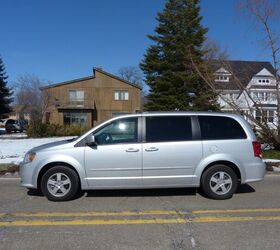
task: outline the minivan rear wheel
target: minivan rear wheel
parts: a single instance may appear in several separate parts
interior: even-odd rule
[[[236,174],[231,168],[225,165],[214,165],[205,171],[202,176],[201,181],[201,186],[204,192],[209,198],[222,200],[223,199],[227,199],[231,197],[235,192],[237,188],[238,184],[238,182]]]
[[[79,179],[75,171],[67,167],[61,166],[55,166],[50,169],[43,175],[41,183],[41,189],[43,193],[49,200],[54,201],[66,201],[71,199],[77,194],[79,186]]]

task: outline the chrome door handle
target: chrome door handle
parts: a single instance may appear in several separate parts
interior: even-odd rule
[[[127,150],[126,148],[126,152],[139,152],[139,149],[132,148],[128,148]]]
[[[159,149],[155,147],[149,147],[151,148],[147,148],[144,150],[148,152],[153,151],[158,151]]]

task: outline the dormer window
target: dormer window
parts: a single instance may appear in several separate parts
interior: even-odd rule
[[[229,78],[231,75],[231,73],[229,71],[222,67],[223,68],[221,68],[214,73],[215,78],[215,82],[229,82]]]
[[[215,81],[218,82],[229,82],[229,76],[225,75],[217,75]]]
[[[258,83],[270,83],[270,80],[268,79],[258,79]]]

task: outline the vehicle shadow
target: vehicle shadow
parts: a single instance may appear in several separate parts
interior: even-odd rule
[[[200,188],[163,188],[159,189],[132,189],[110,190],[95,190],[79,191],[76,196],[72,200],[77,199],[85,195],[87,197],[142,197],[165,196],[195,196],[198,194],[203,197],[208,198],[203,192]],[[239,186],[236,192],[238,194],[252,193],[256,190],[248,184],[239,185]],[[27,191],[28,196],[33,196],[42,197],[44,196],[41,191],[31,189]]]
[[[207,198],[201,189],[202,188],[163,188],[159,189],[133,189],[111,190],[88,190],[85,192],[87,197],[139,197],[160,196],[181,196],[185,195],[190,196],[194,196],[197,194]],[[236,192],[238,194],[247,193],[251,193],[256,192],[254,188],[247,184],[243,184],[238,186],[238,188]]]
[[[86,196],[89,197],[143,197],[162,196],[177,196],[188,195],[192,196],[196,195],[197,191],[197,188],[172,188],[166,189],[168,188],[164,188],[160,189],[132,189],[112,190],[87,190],[86,192]]]
[[[40,190],[34,189],[28,189],[27,194],[27,195],[32,196],[43,197],[44,196]]]
[[[235,193],[236,194],[240,194],[251,193],[255,192],[255,189],[249,185],[247,184],[242,184],[242,185],[240,184],[237,189]],[[204,193],[200,187],[198,190],[198,193],[205,198],[209,199],[209,197],[207,197]]]
[[[251,193],[255,192],[255,189],[249,185],[247,184],[242,184],[241,186],[240,184],[236,192],[237,193],[241,194],[242,193]]]

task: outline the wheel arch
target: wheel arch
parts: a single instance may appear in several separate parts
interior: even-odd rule
[[[212,166],[219,165],[224,165],[230,167],[235,173],[239,182],[241,182],[241,174],[240,170],[236,164],[230,161],[224,160],[218,160],[220,161],[216,161],[212,162],[205,167],[202,172],[200,178],[200,182],[202,178],[202,177],[206,170],[212,167]]]
[[[52,162],[45,165],[41,168],[37,178],[37,188],[40,189],[41,189],[41,183],[43,175],[50,169],[53,167],[58,166],[63,166],[72,169],[77,174],[79,181],[79,186],[81,189],[81,178],[78,172],[73,166],[68,163],[62,162],[56,161],[58,162]]]

